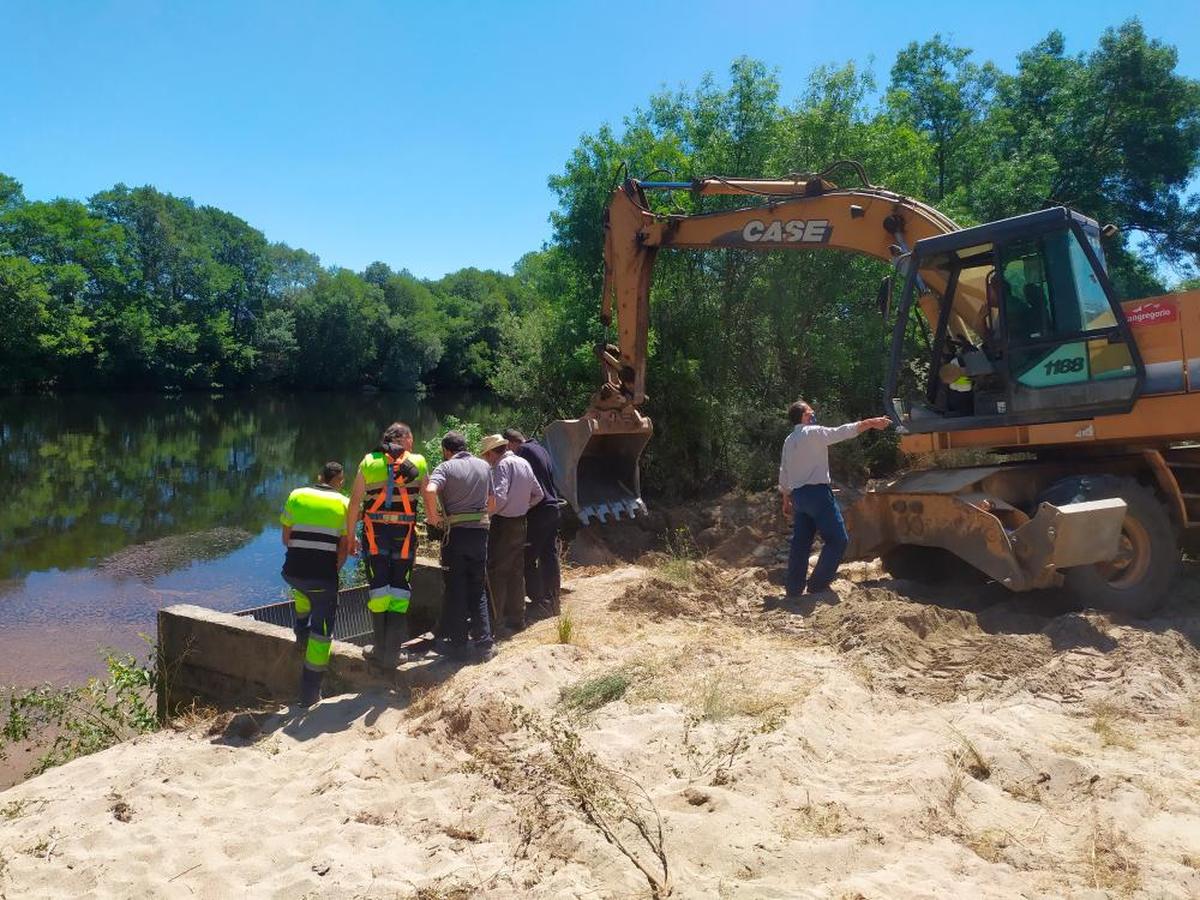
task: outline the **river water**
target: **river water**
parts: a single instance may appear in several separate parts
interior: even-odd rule
[[[283,553],[277,516],[290,489],[311,481],[323,461],[342,461],[349,481],[361,456],[376,444],[381,427],[398,418],[412,425],[418,445],[437,434],[447,413],[468,421],[497,423],[502,412],[493,400],[458,396],[423,400],[396,394],[248,394],[163,396],[139,395],[0,398],[0,685],[76,681],[102,671],[104,649],[130,650],[145,659],[148,647],[138,634],[154,635],[157,609],[185,602],[231,612],[287,597],[279,576]]]

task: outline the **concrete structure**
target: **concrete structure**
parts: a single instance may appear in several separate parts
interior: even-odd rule
[[[231,614],[185,604],[162,608],[158,616],[159,667],[163,684],[157,699],[160,719],[194,701],[224,709],[288,703],[295,700],[303,658],[291,630]],[[437,659],[404,663],[396,670],[384,670],[365,659],[361,647],[335,640],[323,690],[326,695],[383,690],[406,690],[413,685],[439,682],[451,669]],[[417,628],[430,628],[441,608],[442,584],[440,569],[422,561],[413,572],[414,604],[420,611],[412,624]]]

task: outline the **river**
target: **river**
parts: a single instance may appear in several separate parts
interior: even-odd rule
[[[445,415],[497,425],[502,411],[493,399],[465,396],[424,399],[392,394],[274,394],[257,392],[221,395],[129,395],[2,398],[0,411],[0,685],[77,681],[102,671],[104,649],[130,650],[145,659],[148,647],[138,634],[153,635],[159,607],[187,602],[229,612],[284,598],[279,512],[290,489],[310,481],[323,461],[341,460],[351,480],[360,457],[376,444],[381,427],[398,418],[412,425],[418,444],[438,434]]]

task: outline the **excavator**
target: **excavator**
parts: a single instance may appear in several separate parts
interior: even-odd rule
[[[712,177],[689,181],[625,181],[614,189],[604,215],[604,277],[600,319],[607,328],[616,309],[618,341],[596,348],[604,378],[581,418],[551,422],[544,433],[566,498],[584,525],[643,515],[639,460],[654,428],[644,412],[651,272],[662,249],[837,250],[873,256],[893,267],[881,286],[880,306],[891,327],[883,403],[907,454],[934,461],[935,467],[910,471],[842,500],[854,559],[880,558],[893,575],[912,578],[938,570],[933,561],[955,558],[1012,591],[1059,589],[1085,605],[1146,616],[1163,600],[1180,563],[1180,540],[1200,519],[1200,290],[1120,302],[1109,280],[1101,241],[1116,230],[1061,205],[964,229],[929,205],[870,183],[861,165],[847,160],[822,172],[767,179]],[[745,199],[746,205],[693,215],[654,212],[646,196],[662,190]],[[935,461],[958,449],[996,462],[940,469]],[[831,179],[838,170],[852,171],[858,186],[841,187]]]

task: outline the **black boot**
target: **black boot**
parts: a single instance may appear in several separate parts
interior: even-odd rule
[[[320,671],[315,671],[305,667],[302,672],[298,705],[302,708],[309,708],[321,699],[320,688],[324,673]]]
[[[403,645],[409,638],[407,617],[405,613],[388,612],[387,617],[387,656],[389,666],[395,666],[404,652]]]
[[[383,612],[371,612],[370,615],[372,623],[374,643],[364,647],[364,657],[381,662],[386,655],[388,614]]]

